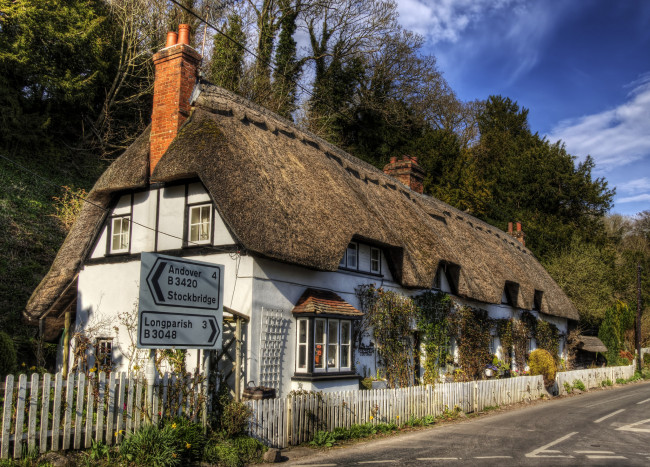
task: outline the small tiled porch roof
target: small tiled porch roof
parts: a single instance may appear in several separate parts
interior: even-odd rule
[[[337,315],[361,318],[364,314],[348,303],[335,293],[330,291],[308,288],[303,294],[292,311],[293,314],[328,315]]]

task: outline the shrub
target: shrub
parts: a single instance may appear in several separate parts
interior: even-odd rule
[[[181,459],[193,461],[201,459],[203,451],[206,441],[203,432],[203,428],[201,424],[191,422],[185,418],[181,417],[177,417],[171,420],[166,420],[161,428],[167,428],[171,429],[175,442],[175,452]]]
[[[578,380],[574,380],[573,384],[573,388],[581,391],[585,391],[587,389],[582,381],[577,379]]]
[[[311,445],[318,446],[332,447],[336,441],[336,439],[333,433],[326,431],[320,430],[316,432],[313,440],[310,443]]]
[[[210,439],[206,445],[204,451],[203,460],[210,463],[228,467],[239,467],[248,464],[260,462],[262,456],[267,448],[260,442],[253,438],[246,436],[240,436],[229,439],[224,439],[217,436]]]
[[[553,356],[547,350],[541,349],[537,349],[530,353],[529,359],[530,375],[542,375],[543,377],[545,386],[548,387],[554,383],[557,369]]]
[[[565,391],[569,394],[571,394],[573,389],[571,385],[567,382],[564,382],[563,386],[564,386]]]
[[[252,412],[250,408],[244,403],[231,400],[231,401],[223,405],[222,413],[220,419],[221,429],[225,438],[232,438],[245,433],[247,428],[248,422]]]
[[[622,350],[619,352],[619,356],[623,359],[625,359],[628,361],[627,365],[628,365],[634,360],[634,356],[631,352]]]
[[[647,366],[650,366],[650,353],[645,353],[643,356],[643,364]]]
[[[176,439],[173,428],[169,425],[161,428],[155,425],[145,425],[137,431],[126,437],[120,446],[119,453],[128,462],[140,466],[149,466],[158,467],[175,466],[180,463],[181,458],[176,451]]]
[[[17,362],[17,356],[13,340],[6,332],[0,332],[0,376],[4,376],[13,373],[15,370]]]

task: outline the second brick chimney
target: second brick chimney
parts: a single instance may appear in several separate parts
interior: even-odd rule
[[[416,192],[422,194],[423,192],[423,185],[424,171],[421,166],[417,163],[417,157],[405,155],[399,161],[397,157],[391,157],[390,162],[383,169],[384,173],[393,177]]]
[[[190,100],[196,81],[198,67],[202,56],[189,45],[189,24],[180,24],[178,36],[175,32],[168,33],[166,47],[154,55],[155,75],[152,118],[150,138],[150,151],[149,162],[150,174],[175,137],[180,127],[190,114]]]
[[[521,222],[516,222],[516,230],[517,231],[513,232],[513,223],[509,221],[508,226],[508,234],[515,238],[516,239],[524,246],[525,246],[525,235],[523,231],[522,230]]]

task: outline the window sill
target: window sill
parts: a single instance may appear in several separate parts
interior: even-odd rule
[[[355,379],[360,380],[363,378],[354,372],[350,371],[349,372],[327,373],[294,373],[294,376],[290,379],[293,381],[321,381],[328,380],[351,379]]]

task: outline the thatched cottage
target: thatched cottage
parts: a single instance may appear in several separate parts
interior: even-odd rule
[[[132,371],[135,359],[131,337],[139,292],[141,252],[154,252],[224,265],[224,316],[242,323],[241,381],[273,386],[282,394],[300,385],[306,389],[356,388],[361,367],[374,374],[376,357],[367,336],[362,352],[352,353],[351,325],[360,314],[354,288],[369,282],[410,296],[435,287],[447,291],[461,301],[486,309],[494,317],[512,317],[527,309],[566,332],[569,321],[579,319],[576,308],[522,242],[520,227],[509,234],[422,193],[422,171],[413,158],[393,158],[382,172],[261,107],[209,83],[196,79],[200,55],[190,47],[183,33],[177,44],[172,36],[166,47],[155,55],[156,76],[152,125],[101,175],[45,278],[34,292],[23,314],[30,323],[40,323],[47,338],[58,338],[65,326],[64,348],[74,330],[85,331],[96,351],[121,371]],[[196,350],[188,352],[188,366],[199,364]],[[224,344],[227,340],[229,323],[224,323]],[[67,361],[74,357],[65,350]]]

